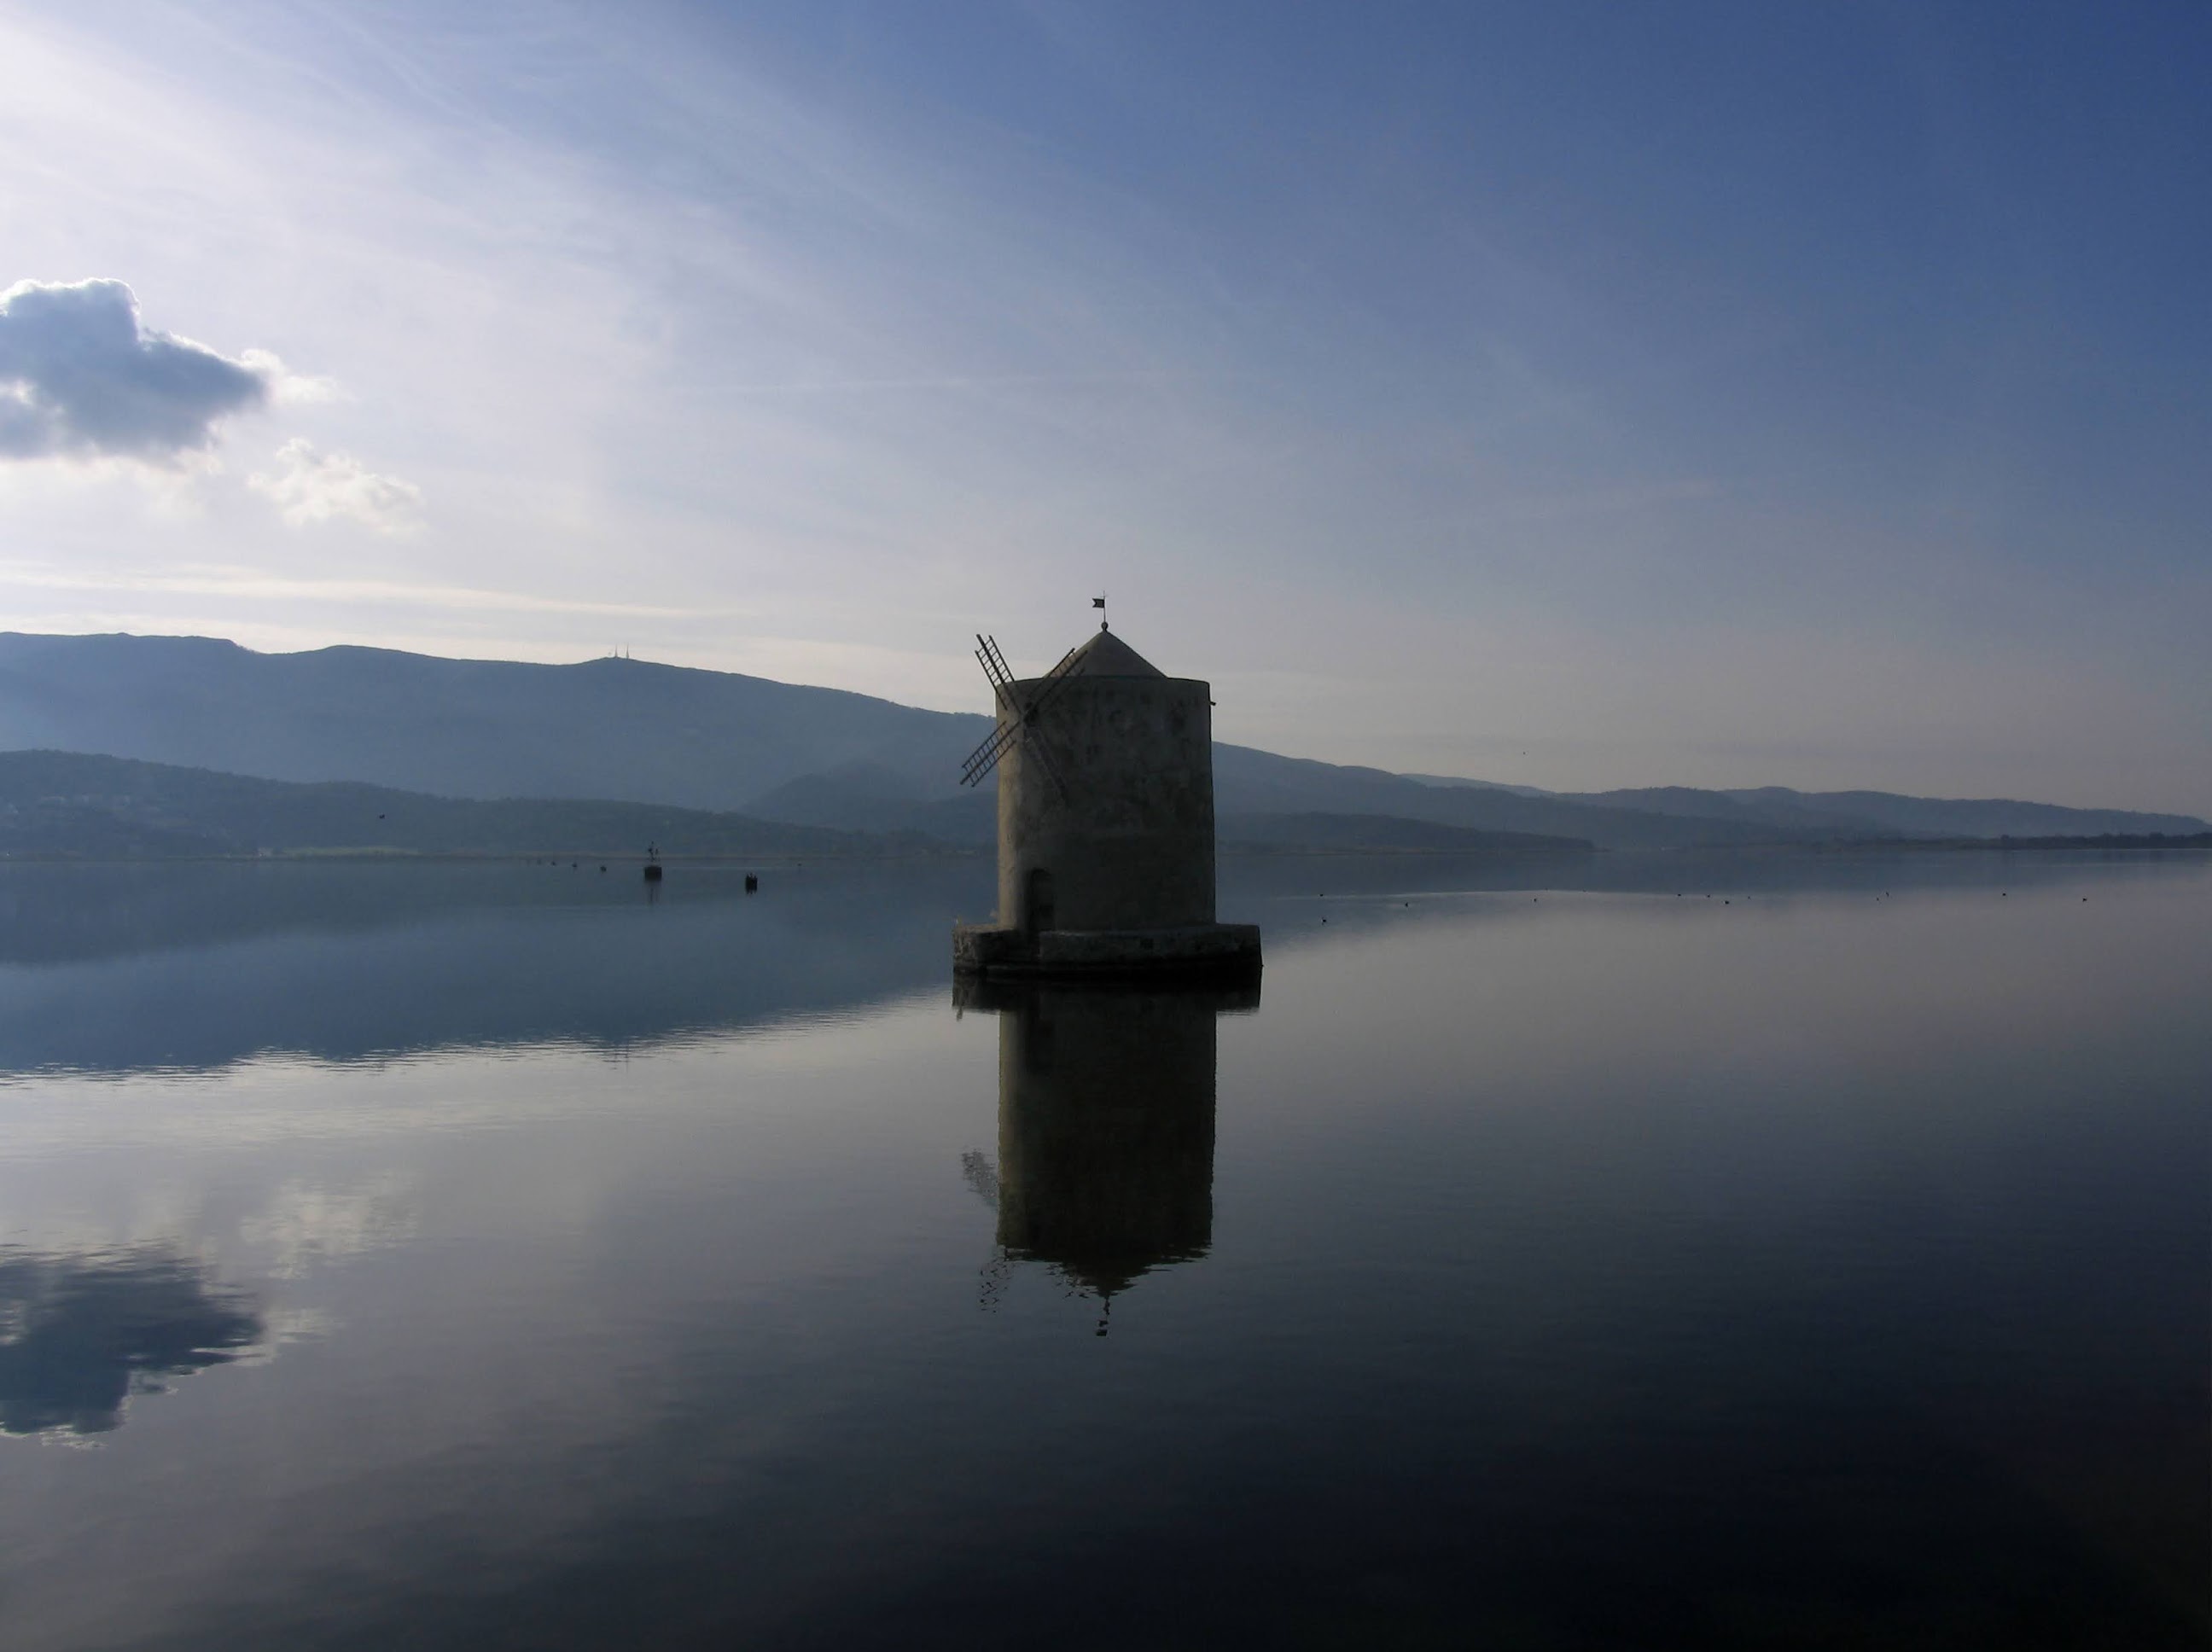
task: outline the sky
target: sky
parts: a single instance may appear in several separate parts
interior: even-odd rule
[[[1089,629],[1102,592],[1115,629],[1166,671],[1214,683],[1218,737],[1295,755],[1572,790],[1655,784],[1851,787],[2212,812],[2212,10],[2201,4],[1845,4],[994,3],[136,3],[0,4],[0,629],[207,634],[275,651],[351,642],[487,659],[650,658],[988,711],[971,633],[994,633],[1018,670],[1042,669]]]

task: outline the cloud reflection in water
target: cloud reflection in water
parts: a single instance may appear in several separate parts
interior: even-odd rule
[[[19,1436],[46,1433],[99,1434],[118,1428],[129,1397],[162,1391],[165,1380],[231,1362],[262,1342],[265,1326],[255,1305],[240,1293],[210,1281],[204,1269],[164,1246],[146,1246],[77,1255],[0,1248],[0,1432]]]

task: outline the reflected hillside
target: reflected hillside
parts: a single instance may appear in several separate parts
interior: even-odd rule
[[[42,865],[0,867],[0,1070],[211,1068],[268,1051],[343,1060],[447,1047],[568,1041],[617,1048],[675,1036],[830,1013],[933,986],[944,978],[947,932],[954,917],[988,909],[988,863],[958,861],[885,868],[764,867],[758,895],[743,894],[744,867],[677,865],[656,894],[644,887],[635,867],[356,863],[109,867]]]
[[[1617,852],[1583,856],[1427,854],[1224,856],[1219,862],[1219,908],[1224,920],[1261,923],[1272,954],[1453,913],[1473,914],[1476,907],[1460,897],[1520,896],[1539,900],[1547,893],[1644,896],[1764,908],[1796,899],[1891,900],[1938,895],[2003,895],[2075,885],[2093,866],[2099,880],[2175,881],[2199,876],[2208,857],[2198,851],[1856,848]]]
[[[571,1042],[611,1048],[842,1011],[943,986],[949,969],[949,926],[992,910],[993,863],[974,859],[763,866],[760,893],[744,896],[743,864],[676,863],[655,896],[630,864],[356,860],[109,865],[0,863],[0,1071],[212,1068],[269,1051],[343,1060],[452,1047]],[[1892,898],[1937,890],[2000,893],[2069,882],[2094,858],[2104,878],[2184,877],[2202,856],[2069,853],[1789,852],[1576,856],[1225,855],[1219,865],[1223,919],[1262,925],[1273,950],[1455,914],[1464,896],[1583,890],[1741,901],[1801,896]]]
[[[0,964],[84,961],[291,935],[358,935],[485,914],[566,911],[627,912],[648,904],[637,861],[395,859],[309,860],[0,864]],[[760,871],[768,893],[805,903],[810,918],[846,929],[869,910],[956,909],[969,915],[993,898],[989,865],[958,858],[889,864],[683,862],[652,903],[689,910],[741,899],[744,872]]]
[[[1620,851],[1574,856],[1534,854],[1224,854],[1219,862],[1219,899],[1224,921],[1264,921],[1269,903],[1315,896],[1557,890],[1619,894],[1872,894],[1934,890],[2032,888],[2072,882],[2092,863],[2106,878],[2117,872],[2150,878],[2192,874],[2206,863],[2203,852],[2077,849],[2004,852],[1992,847],[1851,847]]]
[[[162,1391],[166,1380],[228,1363],[263,1340],[263,1321],[247,1299],[211,1281],[203,1268],[163,1247],[145,1247],[84,1255],[55,1255],[0,1248],[0,1432],[96,1434],[118,1427],[130,1396]]]

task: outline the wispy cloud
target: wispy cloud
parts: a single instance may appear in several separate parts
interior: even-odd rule
[[[276,452],[277,474],[256,472],[248,478],[248,485],[276,502],[285,521],[295,527],[349,520],[383,534],[404,534],[418,531],[422,525],[421,489],[403,479],[374,473],[347,452],[322,452],[304,438],[293,438]]]
[[[240,353],[240,362],[262,377],[268,388],[270,402],[278,405],[312,404],[350,399],[347,392],[335,379],[302,374],[294,371],[274,352],[258,349],[248,349]]]
[[[0,564],[0,581],[9,586],[52,591],[138,592],[216,596],[252,601],[298,599],[331,604],[368,603],[437,610],[507,611],[648,619],[697,617],[701,611],[691,608],[605,602],[459,586],[380,580],[297,578],[251,568],[209,564],[158,569],[102,571],[68,568],[33,563]]]

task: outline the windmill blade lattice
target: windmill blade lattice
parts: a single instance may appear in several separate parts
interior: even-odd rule
[[[978,634],[975,655],[994,687],[1001,720],[995,729],[963,762],[960,784],[972,787],[992,773],[1006,753],[1021,742],[1039,713],[1071,675],[1076,657],[1073,652],[1064,657],[1044,678],[1024,707],[1015,691],[1016,681],[994,638]],[[1042,740],[1029,750],[1065,797],[1066,783]]]

